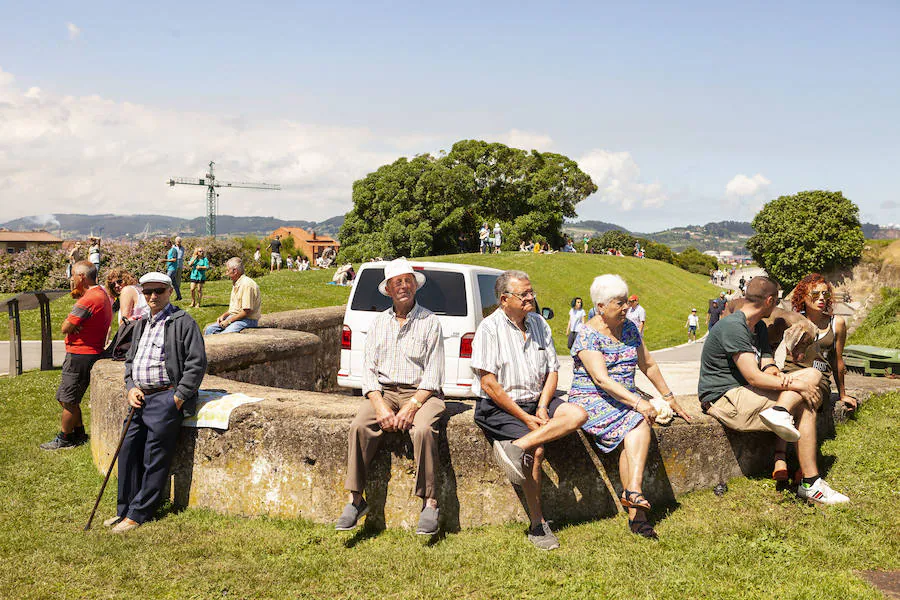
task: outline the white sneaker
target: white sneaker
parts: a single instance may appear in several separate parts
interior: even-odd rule
[[[785,441],[790,442],[797,442],[800,438],[800,433],[794,426],[794,421],[792,415],[788,412],[781,410],[776,410],[774,406],[759,412],[759,416],[764,425]]]
[[[826,505],[832,505],[846,503],[850,500],[847,496],[832,489],[828,483],[820,477],[813,485],[809,486],[801,483],[798,488],[798,496],[810,502]]]

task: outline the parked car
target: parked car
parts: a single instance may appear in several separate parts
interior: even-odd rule
[[[495,281],[503,271],[483,266],[448,263],[410,261],[413,269],[425,274],[426,284],[417,292],[416,301],[439,316],[442,328],[445,354],[445,378],[443,390],[446,397],[470,397],[475,374],[471,368],[472,343],[476,329],[484,317],[492,313],[498,305],[494,290]],[[378,291],[378,285],[383,279],[386,262],[370,262],[362,265],[353,283],[342,327],[340,368],[337,375],[338,385],[361,391],[364,347],[367,333],[377,313],[391,307],[391,299]],[[546,319],[552,318],[552,310],[544,309],[542,313]]]

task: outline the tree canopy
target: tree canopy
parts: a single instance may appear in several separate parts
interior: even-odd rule
[[[360,260],[370,257],[425,256],[457,252],[460,248],[470,251],[477,249],[478,230],[482,223],[501,224],[505,248],[513,248],[523,239],[543,238],[555,247],[562,245],[561,227],[566,217],[575,217],[575,205],[597,190],[596,186],[572,159],[560,154],[521,150],[501,144],[474,140],[456,142],[448,154],[438,157],[428,154],[398,159],[355,182],[353,186],[353,208],[347,215],[340,232],[342,259]]]
[[[756,262],[785,287],[792,287],[809,272],[827,272],[850,267],[860,259],[864,245],[864,239],[860,224],[858,207],[840,192],[820,191],[802,191],[792,196],[782,196],[767,203],[755,217],[752,224],[756,232],[746,243]]]

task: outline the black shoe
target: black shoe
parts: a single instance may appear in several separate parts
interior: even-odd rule
[[[53,451],[63,449],[69,449],[74,448],[79,444],[72,438],[61,432],[52,440],[41,444],[40,443],[40,448],[44,450]]]
[[[85,444],[89,441],[90,437],[86,432],[82,431],[76,431],[73,433],[74,439],[74,445],[79,446]]]

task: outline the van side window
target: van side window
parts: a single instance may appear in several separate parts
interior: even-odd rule
[[[462,273],[458,273],[425,269],[426,284],[417,293],[416,302],[438,315],[455,316],[466,316],[468,312],[467,308],[465,280]],[[391,299],[378,291],[378,285],[384,277],[384,270],[379,268],[371,268],[362,271],[356,284],[351,309],[361,311],[380,312],[391,306]]]
[[[485,274],[478,274],[477,278],[480,292],[480,296],[482,311],[482,316],[486,317],[493,312],[499,306],[499,302],[495,294],[494,287],[499,275]]]

